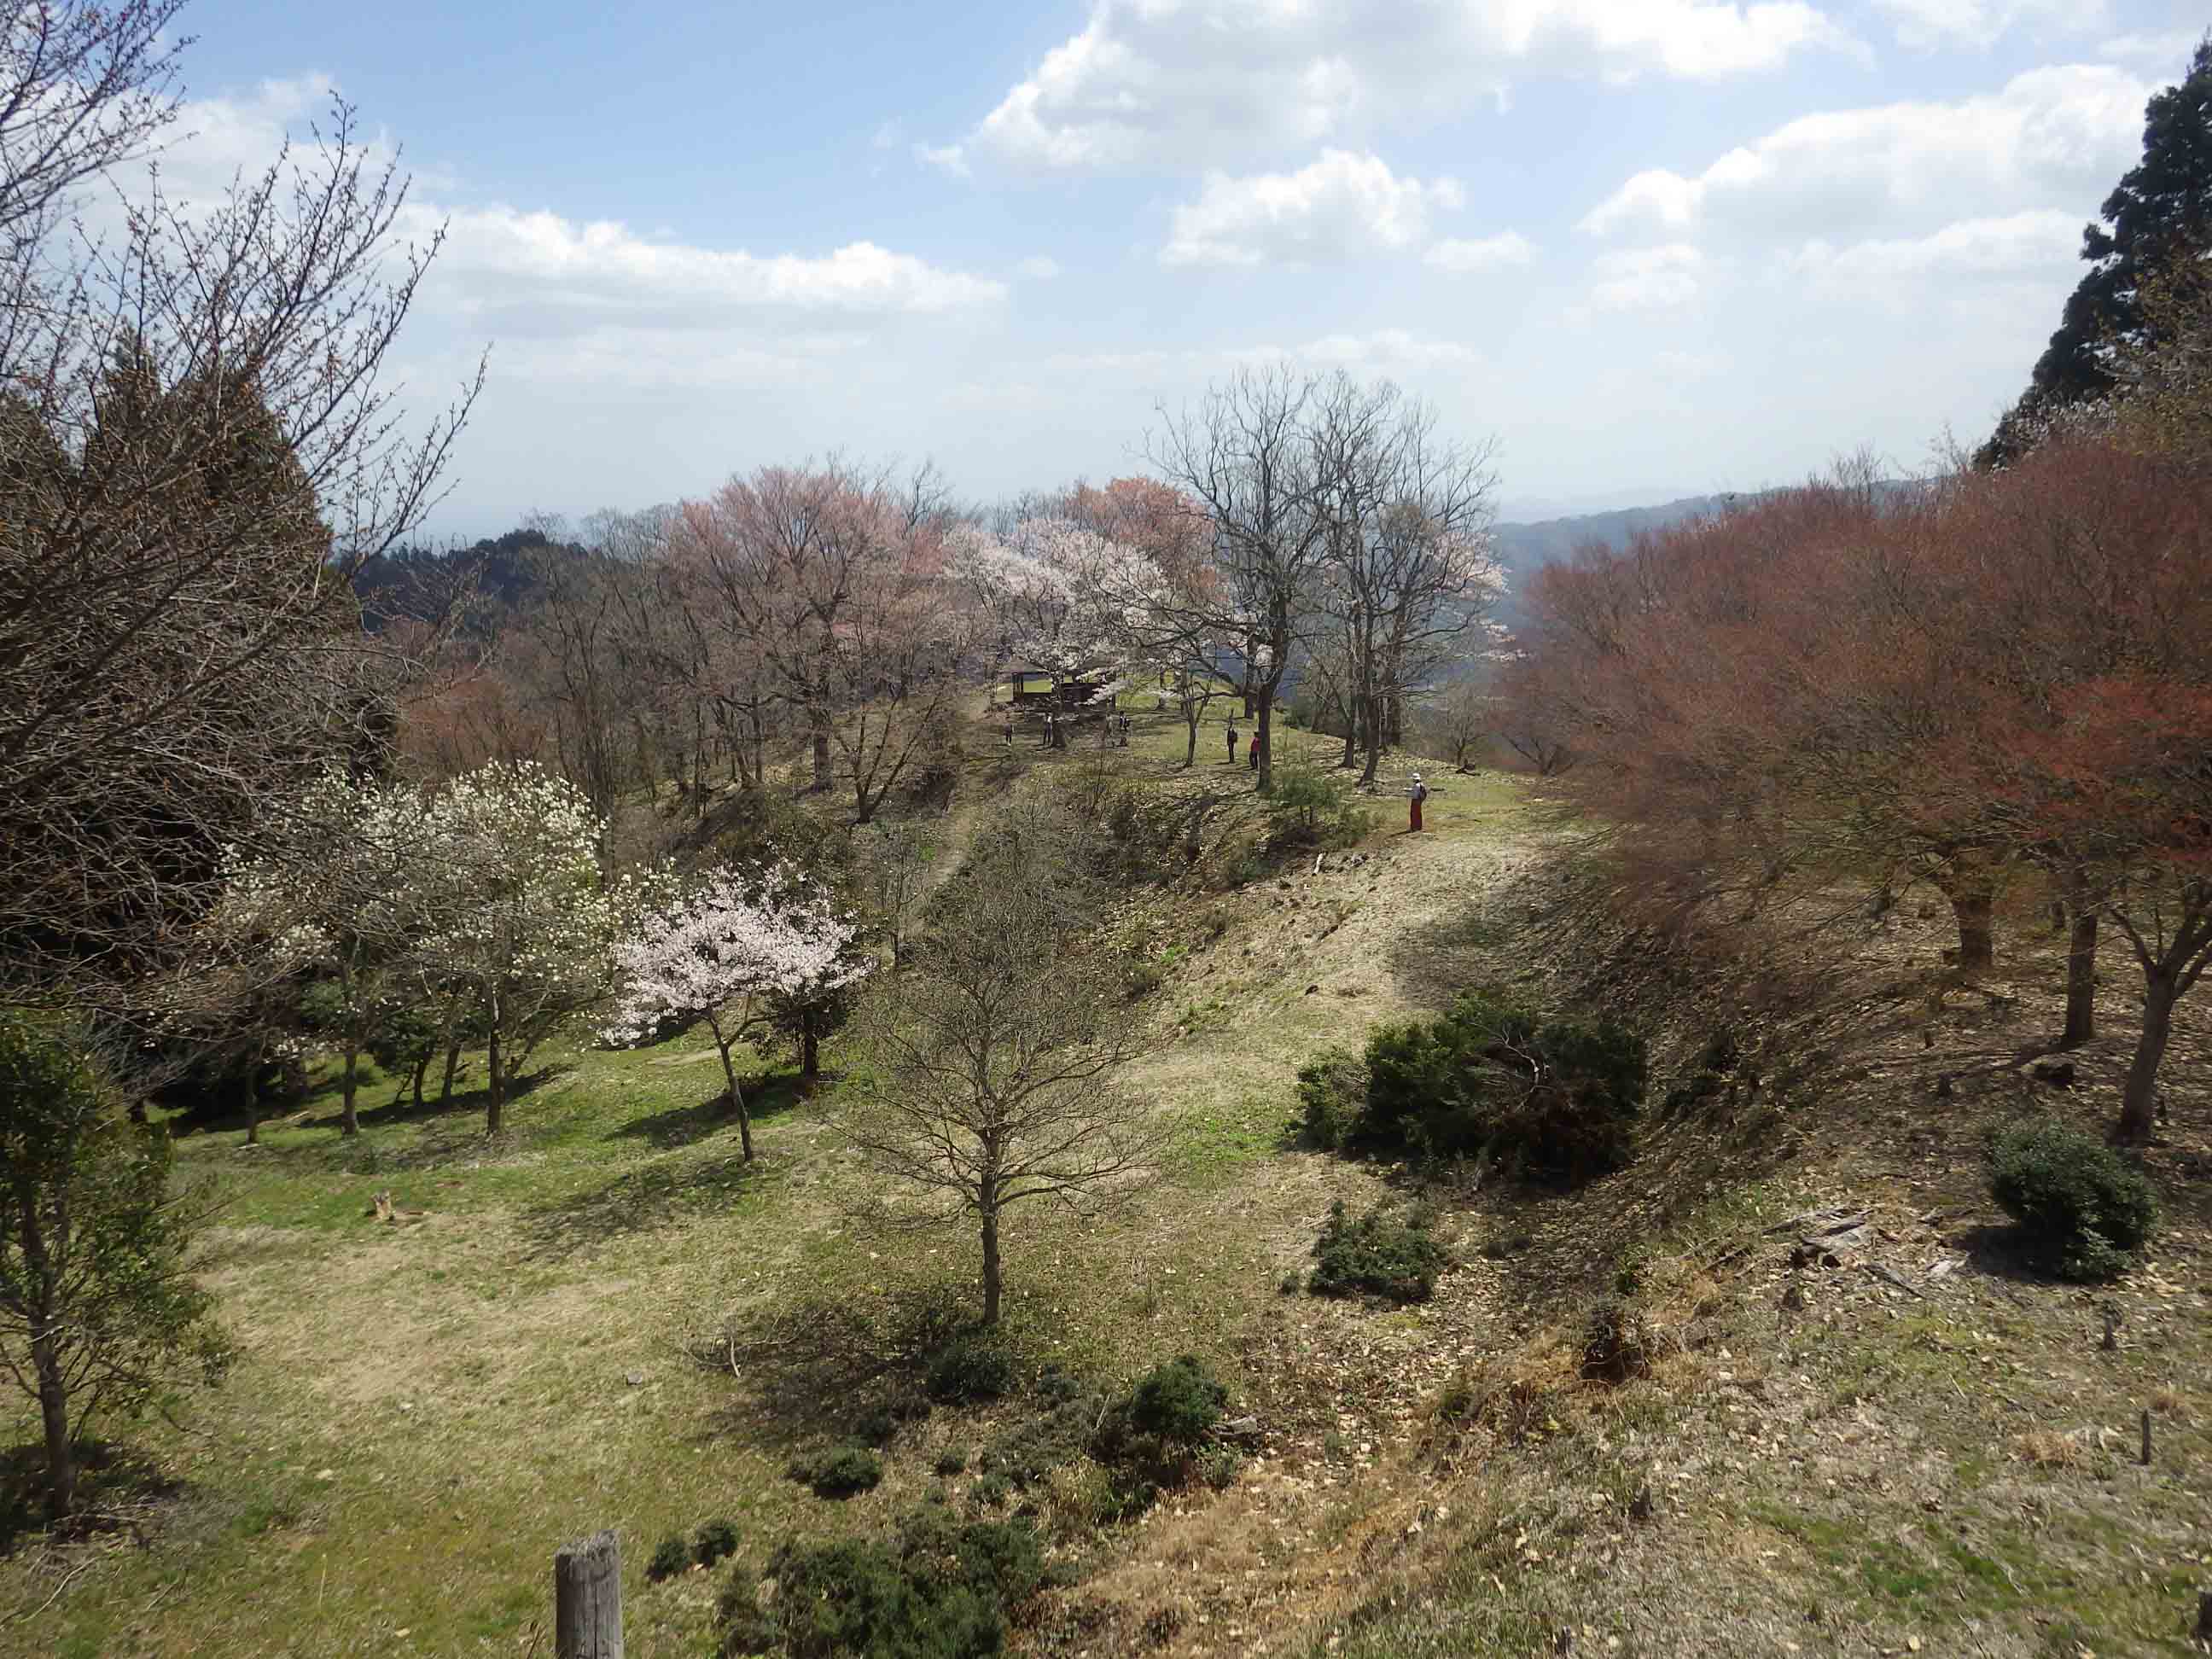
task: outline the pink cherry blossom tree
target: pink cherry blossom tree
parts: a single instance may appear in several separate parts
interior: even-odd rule
[[[868,970],[851,948],[859,929],[855,919],[836,913],[828,893],[786,863],[751,872],[724,866],[708,874],[693,892],[646,914],[635,933],[615,946],[615,965],[620,985],[614,1014],[602,1030],[603,1038],[617,1045],[640,1042],[671,1018],[704,1018],[717,1047],[747,1162],[754,1157],[750,1123],[731,1056],[732,1047],[768,1015],[771,1004],[815,999],[855,982]]]

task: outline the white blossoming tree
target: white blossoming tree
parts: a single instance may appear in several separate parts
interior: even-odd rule
[[[731,1056],[731,1048],[778,1004],[805,1003],[858,981],[867,969],[852,948],[859,931],[855,921],[836,913],[829,894],[784,863],[757,872],[724,868],[709,872],[695,891],[646,914],[635,933],[617,945],[613,956],[620,985],[615,1012],[601,1033],[611,1043],[639,1042],[671,1019],[703,1018],[713,1036],[723,1068],[746,1161],[754,1157],[750,1122]]]
[[[267,812],[254,850],[228,849],[224,891],[206,929],[210,957],[196,965],[226,979],[229,1003],[245,1006],[271,981],[305,971],[327,975],[331,993],[325,1024],[342,1055],[342,1133],[356,1135],[359,1060],[392,999],[397,971],[417,923],[404,899],[408,873],[417,856],[423,809],[415,792],[408,787],[357,780],[334,768],[319,776],[300,797]]]
[[[490,764],[449,782],[424,805],[400,900],[412,925],[412,951],[424,979],[476,1004],[488,1036],[487,1132],[501,1129],[510,1058],[523,1055],[561,1019],[603,1000],[610,988],[610,952],[622,924],[622,893],[602,880],[598,849],[604,827],[576,787],[532,763]]]

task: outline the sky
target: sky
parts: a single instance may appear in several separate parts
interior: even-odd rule
[[[2081,228],[2140,151],[2145,98],[2179,76],[2210,16],[2166,0],[1103,0],[1079,3],[528,4],[201,0],[185,13],[186,110],[161,164],[172,191],[211,191],[344,99],[415,177],[404,228],[447,236],[390,365],[412,401],[439,404],[489,347],[489,374],[431,530],[458,537],[497,532],[533,512],[577,516],[703,495],[735,471],[835,453],[878,463],[932,460],[967,501],[1140,471],[1146,430],[1239,366],[1280,358],[1398,381],[1468,441],[1495,440],[1504,512],[1522,518],[1791,482],[1863,446],[1902,472],[1923,469],[1947,431],[1974,444],[2021,389],[2078,275]]]

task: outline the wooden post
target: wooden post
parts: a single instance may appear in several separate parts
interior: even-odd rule
[[[607,1529],[566,1546],[556,1553],[556,1659],[623,1659],[619,1547],[616,1531]]]
[[[2145,1467],[2149,1467],[2153,1461],[2152,1436],[2152,1416],[2149,1409],[2143,1409],[2141,1414],[2141,1462]]]

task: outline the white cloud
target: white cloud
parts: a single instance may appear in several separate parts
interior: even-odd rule
[[[964,146],[956,143],[937,147],[918,143],[912,147],[915,158],[923,164],[938,168],[954,177],[969,178],[971,170],[966,157]]]
[[[1706,261],[1695,246],[1679,242],[1607,252],[1600,256],[1594,267],[1596,278],[1591,295],[1591,304],[1599,310],[1632,310],[1673,307],[1685,305],[1696,297]]]
[[[1384,8],[1366,0],[1095,0],[1086,27],[1052,51],[984,117],[966,143],[936,152],[941,164],[967,163],[977,151],[1012,166],[1056,170],[1231,161],[1346,138],[1414,114],[1460,109],[1503,96],[1516,78],[1553,73],[1624,80],[1650,74],[1703,81],[1773,68],[1808,47],[1856,49],[1846,34],[1806,0],[1447,0]]]
[[[2179,79],[2204,33],[2197,30],[2179,29],[2166,32],[2130,32],[2106,40],[2097,47],[2100,57],[2118,61],[2140,62],[2164,78]]]
[[[1058,261],[1048,256],[1034,255],[1021,259],[1015,269],[1018,276],[1034,280],[1050,280],[1060,275],[1063,270]]]
[[[1464,194],[1455,180],[1398,178],[1378,156],[1330,149],[1298,172],[1233,177],[1219,172],[1207,175],[1197,200],[1176,207],[1169,240],[1159,255],[1162,264],[1252,265],[1278,262],[1326,263],[1407,249],[1426,240],[1431,211],[1460,208]]]
[[[2065,274],[2078,254],[2082,222],[2063,211],[2041,209],[2005,216],[1960,221],[1923,238],[1875,239],[1839,246],[1816,239],[1787,255],[1788,265],[1820,285],[1863,294],[1874,286],[1902,284],[1927,276],[2010,276],[2041,272]]]
[[[644,238],[615,222],[579,222],[547,211],[523,212],[507,206],[449,210],[426,204],[410,211],[418,226],[448,221],[448,240],[425,295],[526,329],[562,331],[583,321],[635,319],[672,327],[712,328],[744,317],[781,313],[866,315],[950,313],[991,304],[1005,297],[1006,285],[996,280],[941,268],[865,240],[850,242],[823,255],[757,254]]]
[[[1927,50],[1956,47],[1987,48],[2017,27],[2043,32],[2089,33],[2108,25],[2107,0],[1876,0],[1877,8],[1893,20],[1899,42],[1911,49]]]
[[[1517,232],[1509,230],[1480,239],[1445,239],[1432,245],[1424,257],[1425,264],[1457,275],[1481,274],[1509,267],[1528,265],[1534,260],[1534,245]]]
[[[1805,116],[1719,158],[1694,177],[1657,169],[1637,174],[1583,218],[1581,228],[1597,234],[1647,227],[1675,233],[1707,228],[1782,238],[1921,229],[1960,220],[2080,201],[2087,212],[2139,153],[2142,111],[2150,86],[2110,64],[2038,69],[2015,76],[1995,94],[1948,102],[1904,103]]]

